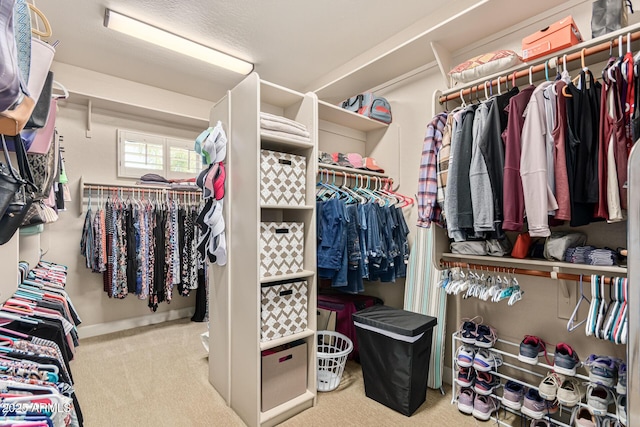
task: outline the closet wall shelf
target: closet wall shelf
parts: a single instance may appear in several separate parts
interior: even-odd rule
[[[282,281],[288,281],[298,279],[312,277],[316,271],[304,270],[303,271],[296,273],[266,277],[260,278],[260,283],[263,284]]]
[[[338,172],[346,172],[348,175],[351,174],[370,176],[384,178],[388,178],[389,176],[385,174],[380,173],[371,171],[352,168],[335,165],[325,164],[318,164],[318,174],[323,169],[336,172],[336,176],[340,176],[344,175]]]
[[[270,135],[266,135],[261,132],[261,148],[266,149],[277,151],[281,151],[294,150],[298,149],[301,150],[313,148],[314,144],[311,142],[304,142],[284,137],[278,137]]]
[[[627,268],[616,266],[600,266],[581,264],[575,264],[566,262],[541,260],[535,259],[520,259],[508,257],[499,257],[446,253],[442,253],[443,260],[452,260],[455,262],[461,260],[466,263],[472,261],[478,261],[478,264],[486,264],[486,266],[512,268],[517,267],[534,268],[540,271],[542,277],[550,277],[547,273],[551,273],[562,270],[567,270],[578,273],[582,272],[586,275],[599,274],[625,276],[627,275]],[[558,278],[562,279],[562,273],[558,273]],[[585,281],[589,278],[585,276]]]
[[[318,111],[319,119],[334,123],[343,126],[365,132],[380,129],[388,128],[388,124],[381,122],[347,110],[340,107],[321,100],[318,100]]]
[[[267,350],[273,348],[299,340],[307,338],[315,335],[315,330],[306,329],[302,332],[275,339],[265,342],[260,343],[260,351]]]
[[[313,392],[307,389],[307,392],[289,401],[266,412],[260,412],[260,421],[262,425],[277,425],[289,416],[286,416],[287,412],[292,411],[299,412],[303,409],[312,407],[315,396]]]
[[[131,115],[139,117],[144,117],[156,120],[185,126],[191,128],[201,129],[209,127],[209,122],[208,118],[198,117],[183,114],[171,111],[153,108],[147,106],[132,104],[114,99],[106,98],[75,91],[70,91],[70,95],[66,102],[88,107],[88,117],[87,130],[91,131],[91,125],[90,121],[92,109],[96,108],[119,113],[127,116]]]
[[[545,62],[555,58],[561,65],[563,55],[567,55],[566,62],[579,61],[582,59],[581,52],[585,49],[584,56],[585,58],[596,55],[607,55],[587,62],[592,63],[598,62],[606,60],[611,46],[615,47],[617,55],[618,37],[623,35],[623,46],[626,46],[627,34],[631,32],[631,40],[635,41],[640,39],[640,23],[638,23],[593,39],[589,40],[541,58],[537,58],[530,63],[525,63],[517,67],[491,75],[485,77],[476,81],[460,85],[454,88],[443,91],[438,99],[441,104],[454,99],[460,98],[460,91],[463,96],[479,93],[484,97],[484,82],[489,82],[486,87],[493,86],[497,86],[498,77],[500,80],[500,84],[504,84],[508,78],[511,82],[511,76],[516,72],[516,79],[529,77],[529,67],[532,66],[532,73],[535,74],[545,71]]]

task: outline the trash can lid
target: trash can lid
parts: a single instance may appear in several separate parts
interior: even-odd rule
[[[382,305],[376,305],[357,312],[352,315],[353,320],[359,323],[399,334],[405,336],[416,336],[434,327],[437,323],[437,319],[434,317],[394,308]]]

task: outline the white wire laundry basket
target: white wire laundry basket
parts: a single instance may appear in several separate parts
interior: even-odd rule
[[[342,334],[332,331],[317,331],[317,340],[318,344],[317,353],[317,387],[318,391],[331,391],[335,389],[339,386],[346,363],[347,358],[353,349],[353,343],[349,338]]]

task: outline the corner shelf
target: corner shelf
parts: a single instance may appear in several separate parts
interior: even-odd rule
[[[352,112],[335,105],[319,100],[318,103],[318,109],[319,119],[331,122],[343,126],[365,132],[373,130],[387,128],[389,125],[385,123],[371,119],[362,115]]]

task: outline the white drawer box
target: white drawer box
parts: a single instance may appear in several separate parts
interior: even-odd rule
[[[260,245],[260,277],[269,277],[297,273],[303,271],[304,257],[304,224],[295,222],[261,222]]]
[[[262,205],[277,205],[300,206],[305,204],[306,180],[306,157],[291,154],[266,150],[261,150],[261,190],[260,192]]]
[[[307,328],[307,281],[296,281],[265,286],[261,287],[261,341],[263,342],[290,335],[302,332]]]

